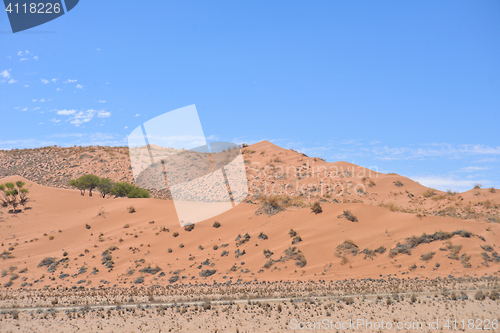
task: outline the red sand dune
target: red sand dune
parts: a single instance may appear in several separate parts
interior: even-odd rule
[[[134,283],[142,275],[144,285],[167,284],[178,276],[177,283],[224,282],[230,280],[330,280],[386,276],[415,277],[499,275],[500,262],[494,260],[498,252],[500,225],[487,219],[498,215],[499,191],[491,192],[487,189],[477,189],[459,194],[449,194],[438,191],[427,197],[423,194],[429,189],[400,175],[377,173],[345,162],[327,163],[274,145],[266,141],[244,148],[249,181],[255,180],[278,184],[296,181],[295,176],[282,177],[274,172],[280,167],[294,166],[299,174],[309,175],[299,180],[299,184],[318,186],[329,184],[364,184],[364,192],[336,193],[307,192],[301,196],[295,193],[301,206],[291,206],[271,216],[255,213],[262,206],[258,191],[252,188],[247,202],[215,218],[196,224],[192,232],[180,227],[172,201],[161,199],[106,198],[81,196],[79,191],[38,185],[19,176],[4,177],[0,183],[24,179],[29,187],[32,201],[24,212],[16,214],[0,212],[0,236],[2,257],[0,265],[2,287],[12,280],[11,288],[41,288],[45,286],[102,285],[120,285]],[[390,258],[389,253],[399,243],[406,243],[407,238],[440,231],[451,232],[464,229],[473,235],[467,238],[456,234],[449,239],[420,244],[411,248],[411,254],[400,253]],[[305,256],[305,266],[300,267],[293,258],[285,260],[284,250],[293,246]],[[337,246],[350,239],[357,247],[357,254],[338,253]],[[45,258],[63,259],[51,274],[48,266],[39,266]],[[314,215],[308,205],[319,199],[324,212]],[[457,260],[450,258],[449,246],[462,245]],[[382,246],[386,248],[385,253],[372,254],[372,258],[361,253],[364,249],[375,250]],[[331,175],[324,177],[313,177],[314,171],[323,165]],[[294,229],[302,241],[292,245],[289,229]],[[349,209],[359,222],[351,222],[342,216]],[[434,216],[447,209],[460,217]],[[249,241],[237,246],[236,237],[250,235]],[[208,269],[217,271],[211,277],[202,277],[199,273]],[[421,254],[436,252],[429,261],[420,260]],[[264,249],[273,252],[267,269]],[[103,262],[103,252],[113,246],[118,248],[104,253],[112,256]],[[257,238],[261,232],[268,236],[265,240]],[[234,257],[237,250],[245,253],[238,258]],[[213,228],[214,221],[220,222],[221,228]],[[269,171],[265,176],[261,170],[264,166]],[[153,270],[139,271],[149,265]],[[380,203],[394,205],[380,208]],[[131,205],[137,212],[128,213]],[[112,269],[105,266],[111,259]],[[487,261],[482,253],[486,253],[491,260]],[[346,169],[351,173],[340,176]],[[403,186],[394,185],[399,180]]]

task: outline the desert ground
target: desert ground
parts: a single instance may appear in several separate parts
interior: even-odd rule
[[[473,325],[480,327],[499,319],[498,301],[500,258],[498,253],[500,226],[500,190],[478,187],[462,193],[444,192],[428,188],[398,174],[387,174],[345,162],[329,163],[264,141],[242,148],[250,191],[244,202],[222,214],[188,228],[181,227],[168,191],[155,191],[151,199],[131,199],[82,195],[68,186],[69,180],[88,173],[118,181],[134,182],[127,150],[122,147],[54,147],[26,150],[0,151],[0,182],[25,181],[31,197],[28,207],[18,214],[0,210],[0,332],[104,331],[109,332],[269,332],[302,331],[292,320],[303,323],[327,319],[337,323],[357,319],[391,322],[423,321],[425,326],[438,319],[441,330],[448,318],[470,330],[467,320],[481,320]],[[353,328],[335,327],[324,331],[347,331]],[[322,209],[313,211],[316,202]],[[368,331],[381,331],[364,327]]]

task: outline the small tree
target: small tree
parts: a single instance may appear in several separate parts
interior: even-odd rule
[[[25,183],[21,181],[14,182],[16,183],[10,182],[4,184],[0,184],[0,193],[2,194],[0,197],[0,207],[5,208],[13,207],[11,208],[14,213],[21,211],[17,209],[20,205],[21,206],[25,207],[30,199],[28,196],[29,191],[24,188]]]
[[[94,175],[86,175],[81,177],[80,178],[80,179],[83,184],[89,191],[89,196],[92,196],[92,190],[96,188],[99,184],[100,182],[100,178]]]
[[[110,194],[114,186],[113,182],[108,178],[101,178],[97,187],[103,198],[108,194]]]
[[[79,180],[81,179],[76,179],[75,181],[74,179],[69,182],[69,186],[75,187],[81,191],[81,195],[84,196],[86,188],[84,184]]]

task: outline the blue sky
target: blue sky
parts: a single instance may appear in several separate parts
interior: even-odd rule
[[[70,12],[57,19],[24,32],[12,34],[6,13],[0,15],[0,112],[1,116],[0,149],[35,147],[50,145],[126,145],[127,134],[139,124],[168,111],[195,103],[206,136],[222,141],[251,143],[266,139],[286,148],[291,148],[332,161],[343,160],[389,172],[396,172],[438,189],[468,190],[477,182],[486,187],[500,187],[500,139],[500,1],[369,1],[210,1],[82,1]]]

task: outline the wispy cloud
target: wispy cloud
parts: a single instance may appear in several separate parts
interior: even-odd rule
[[[10,84],[14,84],[13,83],[17,82],[17,80],[11,79],[7,82]]]
[[[77,111],[75,110],[58,110],[57,113],[59,115],[71,115],[75,113]]]
[[[83,86],[80,84],[79,84],[75,87],[78,89],[83,89]]]
[[[106,103],[106,101],[104,100],[100,100],[97,102],[102,103]]]
[[[416,181],[425,186],[438,189],[445,190],[449,189],[461,192],[469,190],[473,188],[477,184],[481,184],[488,187],[492,185],[492,181],[485,179],[464,179],[447,176],[433,175],[428,176],[423,176],[409,177]]]
[[[453,172],[456,173],[469,173],[486,170],[490,170],[492,168],[488,167],[473,166],[469,166],[460,169],[456,171]]]
[[[99,110],[98,113],[98,117],[102,118],[106,118],[111,116],[111,113],[107,111],[101,110]]]
[[[69,79],[65,81],[62,82],[65,84],[77,82],[76,78],[75,80]]]
[[[47,80],[42,78],[41,81],[43,84],[47,84],[50,82]]]

